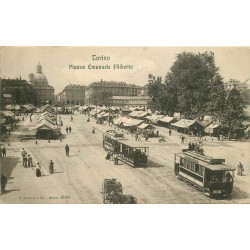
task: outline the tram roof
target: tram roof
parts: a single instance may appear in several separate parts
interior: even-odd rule
[[[213,171],[234,171],[237,169],[234,167],[219,161],[223,161],[223,159],[219,159],[215,159],[210,157],[205,157],[211,160],[213,161],[210,164],[207,160],[203,160],[198,158],[192,157],[192,155],[188,155],[184,153],[177,153],[175,154],[191,162],[194,162],[199,164],[200,165]],[[219,162],[217,163],[216,164],[216,160]]]
[[[205,166],[205,167],[213,171],[235,171],[236,169],[235,167],[227,165],[228,164],[218,164],[214,165],[210,164],[208,165]]]

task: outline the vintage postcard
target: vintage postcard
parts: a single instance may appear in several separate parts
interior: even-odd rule
[[[249,155],[250,107],[250,47],[0,47],[0,170],[1,174],[0,203],[6,204],[188,204],[250,204],[250,159]]]

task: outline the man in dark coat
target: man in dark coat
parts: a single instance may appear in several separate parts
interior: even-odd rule
[[[2,149],[2,157],[5,158],[6,156],[6,148],[4,146]]]
[[[28,163],[28,167],[32,167],[32,158],[29,154],[27,158]]]
[[[69,156],[69,147],[67,143],[65,147],[66,156]]]

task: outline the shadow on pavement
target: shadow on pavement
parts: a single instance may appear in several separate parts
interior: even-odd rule
[[[2,194],[2,195],[7,194],[14,191],[20,191],[20,189],[15,189],[11,190],[5,190]]]
[[[237,187],[233,187],[233,191],[231,197],[232,200],[248,199],[250,198],[250,197],[249,193],[246,192]]]
[[[19,158],[20,157],[8,157],[4,158],[0,158],[0,172],[8,179],[13,178],[15,177],[10,177],[13,170],[16,166],[18,162]]]
[[[163,165],[158,163],[151,160],[148,160],[147,164],[147,168],[162,168],[165,166]]]

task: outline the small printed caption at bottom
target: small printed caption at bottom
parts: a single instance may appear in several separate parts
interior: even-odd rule
[[[61,200],[70,199],[72,198],[68,195],[61,195],[59,196],[51,196],[47,197],[39,196],[34,196],[28,197],[30,196],[25,196],[21,197],[20,195],[19,199],[24,200],[43,200],[47,199],[54,200]]]

